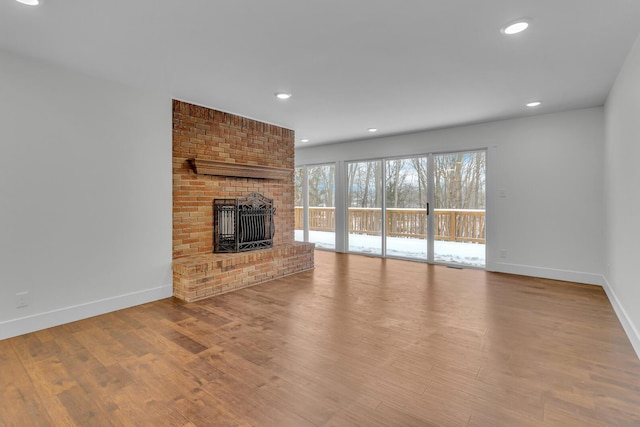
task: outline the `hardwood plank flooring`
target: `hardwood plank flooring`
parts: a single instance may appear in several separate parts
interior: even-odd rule
[[[553,426],[640,426],[640,364],[601,287],[407,262],[316,251],[316,270],[190,304],[168,299],[9,339],[0,342],[0,426]]]

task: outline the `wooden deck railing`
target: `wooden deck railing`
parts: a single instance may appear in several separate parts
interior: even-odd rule
[[[435,209],[435,240],[480,243],[485,243],[485,210],[455,209]],[[397,237],[426,238],[427,218],[425,209],[398,209],[387,209],[386,228],[388,236]],[[349,233],[356,234],[381,235],[381,209],[373,208],[348,208],[348,227]],[[335,207],[309,207],[309,229],[315,231],[335,231]],[[295,229],[303,229],[303,207],[295,207]]]

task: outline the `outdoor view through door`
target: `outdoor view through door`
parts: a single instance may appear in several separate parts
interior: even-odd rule
[[[434,165],[433,169],[435,186],[434,191],[434,261],[438,262],[463,264],[481,267],[485,266],[485,228],[486,158],[485,151],[474,151],[433,155],[433,161]]]
[[[430,262],[485,267],[485,223],[486,152],[482,150],[387,159],[346,162],[344,182],[336,182],[344,188],[345,221],[346,251],[351,252],[422,260]],[[296,170],[296,239],[314,242],[320,248],[335,248],[336,235],[335,212],[335,165],[328,165],[301,167]],[[304,227],[304,188],[308,188],[308,229]]]
[[[428,226],[427,206],[428,202],[428,156],[406,159],[395,159],[386,161],[386,210],[386,254],[392,256],[414,258],[428,260],[427,230]]]
[[[347,201],[348,213],[347,217],[348,235],[348,250],[352,252],[359,252],[379,255],[383,254],[382,241],[382,212],[383,198],[382,176],[383,172],[382,161],[375,161],[357,162],[349,163],[347,169]]]
[[[295,239],[299,241],[308,241],[316,244],[316,248],[335,249],[335,164],[328,164],[296,168],[295,173]],[[308,236],[306,240],[304,236],[305,212],[303,208],[305,196],[307,200]],[[305,170],[308,191],[304,194]]]

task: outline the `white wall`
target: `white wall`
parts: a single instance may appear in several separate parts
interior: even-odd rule
[[[172,220],[171,179],[171,99],[41,63],[29,61],[0,50],[0,339],[161,298],[171,296]],[[28,291],[29,306],[16,309],[15,293]]]
[[[631,340],[637,353],[640,355],[640,282],[638,271],[638,263],[640,259],[640,90],[640,37],[636,42],[619,74],[606,103],[605,110],[606,138],[604,154],[605,172],[605,192],[604,201],[607,208],[605,225],[606,245],[606,289]]]
[[[575,281],[593,284],[603,284],[603,168],[602,157],[604,134],[602,107],[564,112],[384,138],[296,149],[296,165],[392,156],[481,148],[488,148],[487,205],[487,266],[489,270]],[[507,249],[507,259],[499,258],[500,249]],[[498,198],[499,190],[505,190],[507,198]]]

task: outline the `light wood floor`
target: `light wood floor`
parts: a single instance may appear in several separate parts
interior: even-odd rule
[[[602,289],[598,287],[415,263],[316,251],[316,270],[196,303],[184,304],[168,299],[0,342],[0,426],[64,425],[207,426],[243,425],[266,426],[555,426],[640,425],[640,365]]]

